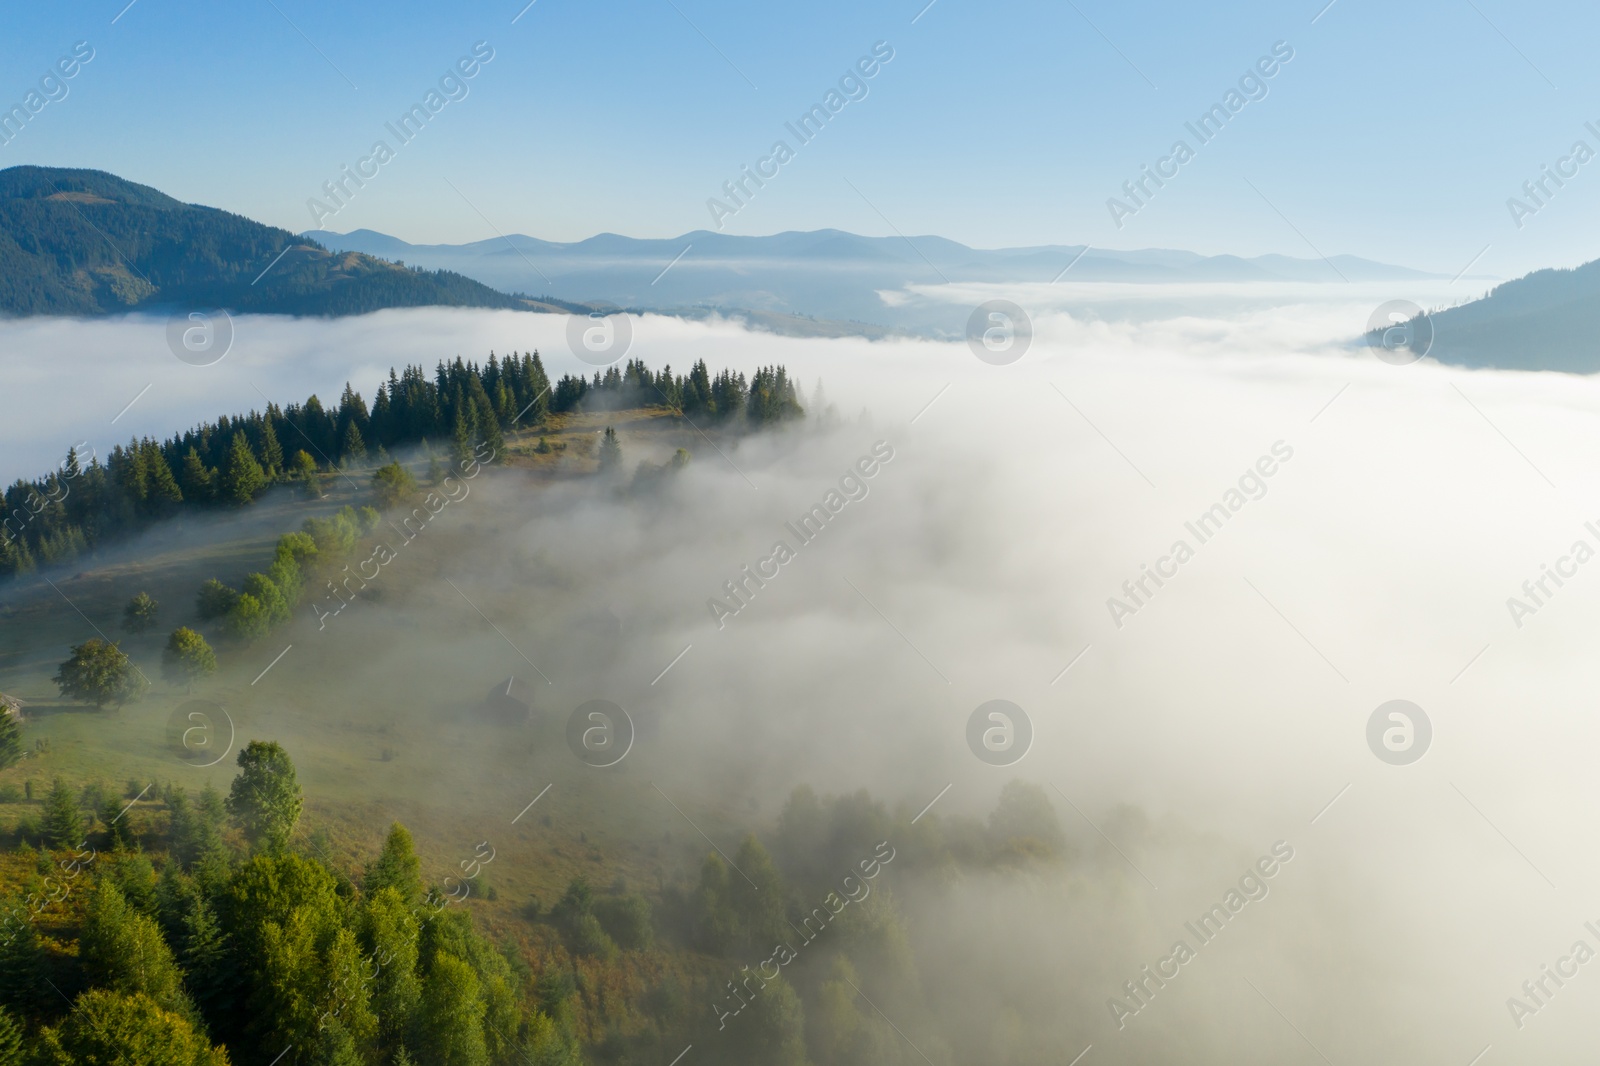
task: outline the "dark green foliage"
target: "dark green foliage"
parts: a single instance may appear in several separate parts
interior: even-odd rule
[[[619,469],[622,461],[622,451],[613,428],[608,426],[603,433],[599,449],[599,470],[603,473],[614,473]]]
[[[255,846],[276,852],[286,846],[301,813],[303,799],[292,762],[281,746],[274,742],[252,741],[239,754],[237,762],[242,770],[233,782],[227,802],[229,811]]]
[[[6,769],[16,764],[23,756],[23,746],[21,734],[20,715],[12,711],[0,701],[0,770]]]
[[[239,504],[250,503],[266,484],[266,475],[251,449],[247,438],[243,431],[236,431],[232,437],[232,441],[225,465],[222,469],[220,485],[220,498],[228,503]]]
[[[239,592],[213,578],[207,580],[200,588],[197,598],[197,612],[202,620],[209,620],[222,617],[231,611],[239,598]]]
[[[453,272],[415,270],[358,253],[331,253],[315,242],[223,210],[181,203],[153,189],[101,171],[23,166],[0,171],[0,231],[7,234],[0,268],[0,311],[9,314],[89,315],[122,312],[146,302],[228,308],[232,311],[304,315],[352,315],[393,307],[460,306],[519,309],[526,303]],[[289,252],[262,278],[259,272],[287,248]],[[68,202],[61,193],[88,194]]]
[[[636,359],[588,379],[566,376],[553,389],[537,352],[490,358],[486,366],[458,359],[439,363],[431,374],[418,365],[390,372],[371,407],[348,385],[337,408],[329,411],[314,395],[302,403],[222,417],[161,441],[135,440],[114,447],[103,465],[97,457],[84,467],[71,452],[64,470],[32,481],[18,481],[0,495],[0,525],[21,533],[0,538],[0,578],[29,572],[40,562],[64,562],[92,548],[132,534],[168,516],[221,501],[244,505],[273,481],[289,476],[303,483],[308,496],[321,497],[336,458],[359,463],[362,452],[377,454],[386,466],[388,453],[430,440],[450,439],[451,464],[429,462],[429,482],[474,473],[474,465],[499,462],[507,455],[503,431],[538,427],[550,411],[654,406],[680,412],[699,426],[711,422],[731,433],[800,418],[799,393],[780,366],[758,370],[753,380],[727,370],[712,378],[702,360],[688,376],[675,376],[669,366],[656,373]],[[233,603],[203,605],[202,618],[222,617]],[[0,302],[3,306],[4,250],[0,247]],[[268,281],[283,273],[288,261],[274,270]]]
[[[80,954],[90,984],[127,995],[145,994],[161,1008],[185,1017],[194,1017],[194,1009],[183,988],[182,974],[155,921],[133,909],[111,881],[103,878],[95,888],[79,938]]]
[[[0,1005],[24,1017],[36,1016],[51,993],[45,983],[46,957],[35,927],[31,910],[19,896],[7,896],[0,904]]]
[[[606,934],[623,950],[644,950],[651,946],[654,936],[650,903],[642,896],[635,893],[602,898],[594,902],[594,912]]]
[[[120,705],[137,698],[147,689],[148,683],[117,644],[93,637],[83,644],[72,647],[72,656],[60,666],[54,679],[63,696],[93,702],[98,708],[114,702]]]
[[[115,848],[130,846],[134,843],[131,822],[127,815],[123,813],[124,804],[113,797],[104,801],[99,811],[100,819],[104,826],[109,846]]]
[[[159,607],[158,603],[146,593],[141,591],[129,603],[125,608],[122,624],[124,629],[132,633],[145,632],[156,624]]]
[[[190,446],[185,453],[182,462],[180,478],[180,484],[184,499],[193,503],[202,503],[214,500],[217,492],[218,472],[215,468],[207,466],[194,446]]]
[[[21,1026],[4,1008],[0,1008],[0,1066],[23,1066],[25,1049],[24,1036]]]
[[[44,830],[45,838],[51,847],[59,849],[74,848],[83,842],[85,829],[79,808],[75,791],[61,778],[56,777],[45,803],[45,819]]]
[[[340,455],[343,462],[347,465],[358,464],[366,458],[367,450],[358,426],[355,422],[351,421],[346,426],[340,449]]]

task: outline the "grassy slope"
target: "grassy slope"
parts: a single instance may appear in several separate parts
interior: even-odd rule
[[[541,720],[524,730],[473,723],[474,706],[489,687],[462,693],[457,672],[410,619],[418,608],[441,615],[441,632],[475,623],[464,603],[418,604],[405,583],[405,568],[432,577],[450,542],[422,537],[368,593],[374,602],[329,623],[323,634],[304,602],[288,625],[248,648],[214,641],[222,668],[193,695],[222,702],[238,728],[234,752],[250,738],[281,740],[295,759],[308,802],[301,829],[326,828],[336,864],[347,867],[375,853],[392,819],[412,828],[427,877],[442,878],[484,838],[498,850],[485,874],[499,898],[472,900],[481,917],[504,932],[520,926],[520,909],[534,896],[547,908],[576,874],[604,886],[618,876],[651,891],[662,875],[695,870],[706,844],[651,790],[648,752],[641,750],[614,771],[595,772],[572,759],[562,736],[568,708],[534,692]],[[243,512],[223,515],[199,537],[161,529],[105,559],[33,577],[5,589],[0,614],[0,690],[27,701],[26,741],[45,740],[49,749],[0,774],[0,785],[34,779],[37,798],[57,773],[76,783],[99,779],[117,794],[129,778],[177,783],[194,792],[208,782],[225,791],[236,770],[231,755],[216,767],[201,770],[181,762],[167,747],[167,719],[189,696],[159,678],[160,649],[172,627],[195,624],[194,593],[208,576],[234,583],[269,561],[274,541],[308,517],[366,501],[363,474],[349,482],[333,477],[326,500],[309,501],[284,488]],[[690,446],[693,433],[657,411],[557,416],[545,435],[565,451],[532,455],[538,433],[508,437],[511,463],[484,476],[541,482],[588,473],[597,427],[614,424],[632,452]],[[97,710],[58,698],[51,677],[70,647],[96,634],[91,624],[122,645],[154,684],[149,696],[120,710]],[[352,661],[383,656],[404,639],[408,670],[351,698],[329,698]],[[119,628],[122,606],[142,589],[163,605],[154,632],[129,638]],[[678,800],[709,833],[737,831],[722,813],[699,809],[691,795]],[[0,804],[0,831],[8,835],[30,804]],[[511,821],[547,783],[551,792],[513,826]],[[461,522],[460,534],[470,529],[471,515],[446,512],[437,521]],[[295,648],[256,684],[251,682],[290,643]],[[0,885],[16,883],[8,864],[0,864]],[[407,610],[398,617],[382,610],[389,603]]]

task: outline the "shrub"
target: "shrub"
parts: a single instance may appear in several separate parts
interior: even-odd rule
[[[606,933],[624,950],[642,950],[648,948],[654,939],[650,903],[638,893],[605,898],[595,901],[594,912]]]

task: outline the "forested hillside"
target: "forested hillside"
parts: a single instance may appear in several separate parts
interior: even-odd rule
[[[0,314],[94,315],[152,306],[220,307],[236,311],[314,315],[352,315],[388,308],[438,305],[495,308],[554,308],[551,304],[510,296],[450,271],[421,271],[355,252],[332,253],[315,242],[219,209],[181,203],[155,190],[99,171],[21,166],[0,171]]]
[[[713,377],[702,360],[686,375],[650,370],[641,360],[595,373],[592,379],[566,375],[552,385],[537,352],[490,358],[484,366],[461,360],[438,364],[432,375],[413,365],[378,385],[372,405],[348,384],[336,405],[325,405],[315,394],[305,401],[216,419],[160,441],[148,438],[115,447],[105,458],[68,453],[60,468],[44,477],[13,483],[0,502],[0,579],[66,560],[167,519],[208,508],[246,506],[274,484],[294,481],[314,491],[322,478],[354,466],[386,463],[388,449],[435,444],[457,462],[482,453],[491,462],[503,460],[505,432],[537,428],[549,413],[654,406],[717,428],[756,429],[802,416],[798,390],[783,367],[762,368],[751,377],[727,369]]]

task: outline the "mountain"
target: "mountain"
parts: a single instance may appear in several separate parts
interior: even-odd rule
[[[1434,340],[1429,354],[1442,362],[1461,366],[1594,373],[1600,369],[1600,259],[1569,269],[1543,269],[1497,286],[1480,300],[1429,314]]]
[[[511,296],[455,272],[415,270],[356,251],[332,251],[312,240],[218,209],[182,203],[154,189],[100,171],[19,166],[0,171],[0,314],[92,315],[176,305],[222,307],[238,311],[308,315],[348,315],[387,308],[436,305],[554,310],[551,305]]]
[[[551,242],[520,234],[462,245],[414,245],[368,229],[342,234],[317,230],[304,235],[331,249],[357,251],[455,271],[502,289],[557,292],[569,300],[672,312],[761,314],[856,325],[856,332],[891,329],[945,333],[961,331],[968,310],[918,293],[916,287],[953,283],[1042,284],[1055,280],[1138,283],[1402,281],[1438,276],[1348,256],[1326,261],[1273,255],[1247,258],[1158,249],[1123,251],[1057,245],[981,250],[936,236],[868,237],[832,229],[761,236],[738,236],[700,230],[669,239],[637,239],[606,233],[574,243]]]

